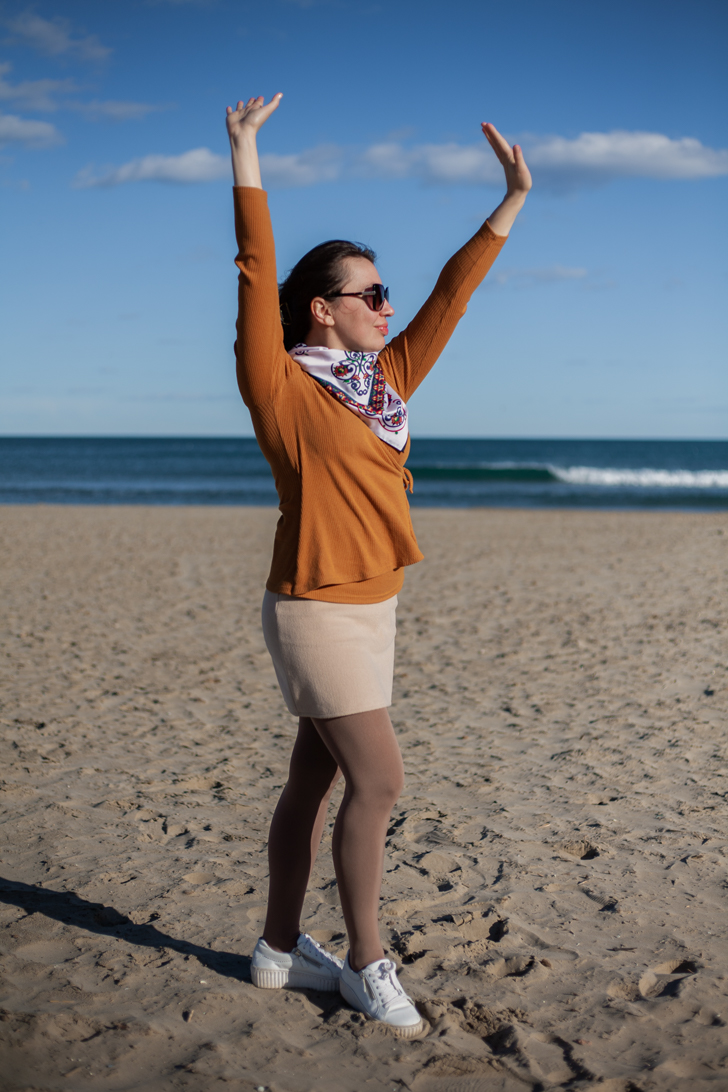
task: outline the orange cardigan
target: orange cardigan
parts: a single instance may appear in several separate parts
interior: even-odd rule
[[[347,409],[296,363],[285,350],[279,310],[274,243],[265,190],[234,186],[235,222],[238,247],[239,289],[236,352],[238,385],[250,413],[258,442],[273,471],[281,512],[275,535],[272,564],[266,587],[273,592],[337,602],[380,602],[396,594],[403,584],[403,567],[422,560],[412,526],[406,492],[409,473],[405,469],[410,443],[401,453],[378,438],[358,415]],[[487,221],[469,242],[450,259],[443,270],[432,293],[409,325],[377,357],[387,381],[407,401],[437,360],[467,306],[468,299],[489,270],[506,239],[493,233]]]

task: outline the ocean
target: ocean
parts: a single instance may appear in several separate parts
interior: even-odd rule
[[[476,507],[555,507],[698,510],[728,509],[728,441],[473,439],[418,439],[414,439],[408,465],[414,476],[413,506]],[[277,500],[271,474],[254,438],[0,438],[0,504],[276,505]]]

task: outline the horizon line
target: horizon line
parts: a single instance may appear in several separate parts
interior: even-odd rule
[[[575,442],[622,442],[717,443],[728,443],[728,437],[662,436],[595,436],[531,435],[525,436],[489,434],[485,435],[424,435],[412,436],[412,440],[475,441],[490,441],[545,442],[552,441]],[[256,440],[255,435],[228,434],[157,434],[109,433],[105,434],[75,433],[0,433],[0,441],[7,440],[182,440],[198,441],[202,440],[219,441]]]

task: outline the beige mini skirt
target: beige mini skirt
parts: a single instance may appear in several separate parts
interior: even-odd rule
[[[266,590],[262,608],[263,633],[286,705],[293,716],[332,718],[390,706],[392,695],[397,596],[376,604],[340,604],[294,597]]]

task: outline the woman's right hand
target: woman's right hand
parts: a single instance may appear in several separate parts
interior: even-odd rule
[[[256,141],[257,131],[277,108],[282,98],[282,93],[277,93],[266,106],[263,96],[250,98],[247,103],[239,101],[235,110],[229,105],[226,110],[226,123],[231,146],[234,186],[241,187],[262,188]]]
[[[226,109],[226,118],[227,130],[232,145],[248,136],[255,136],[258,130],[278,107],[282,98],[282,93],[277,93],[266,106],[264,96],[252,97],[245,104],[241,99],[234,110],[230,105]]]

